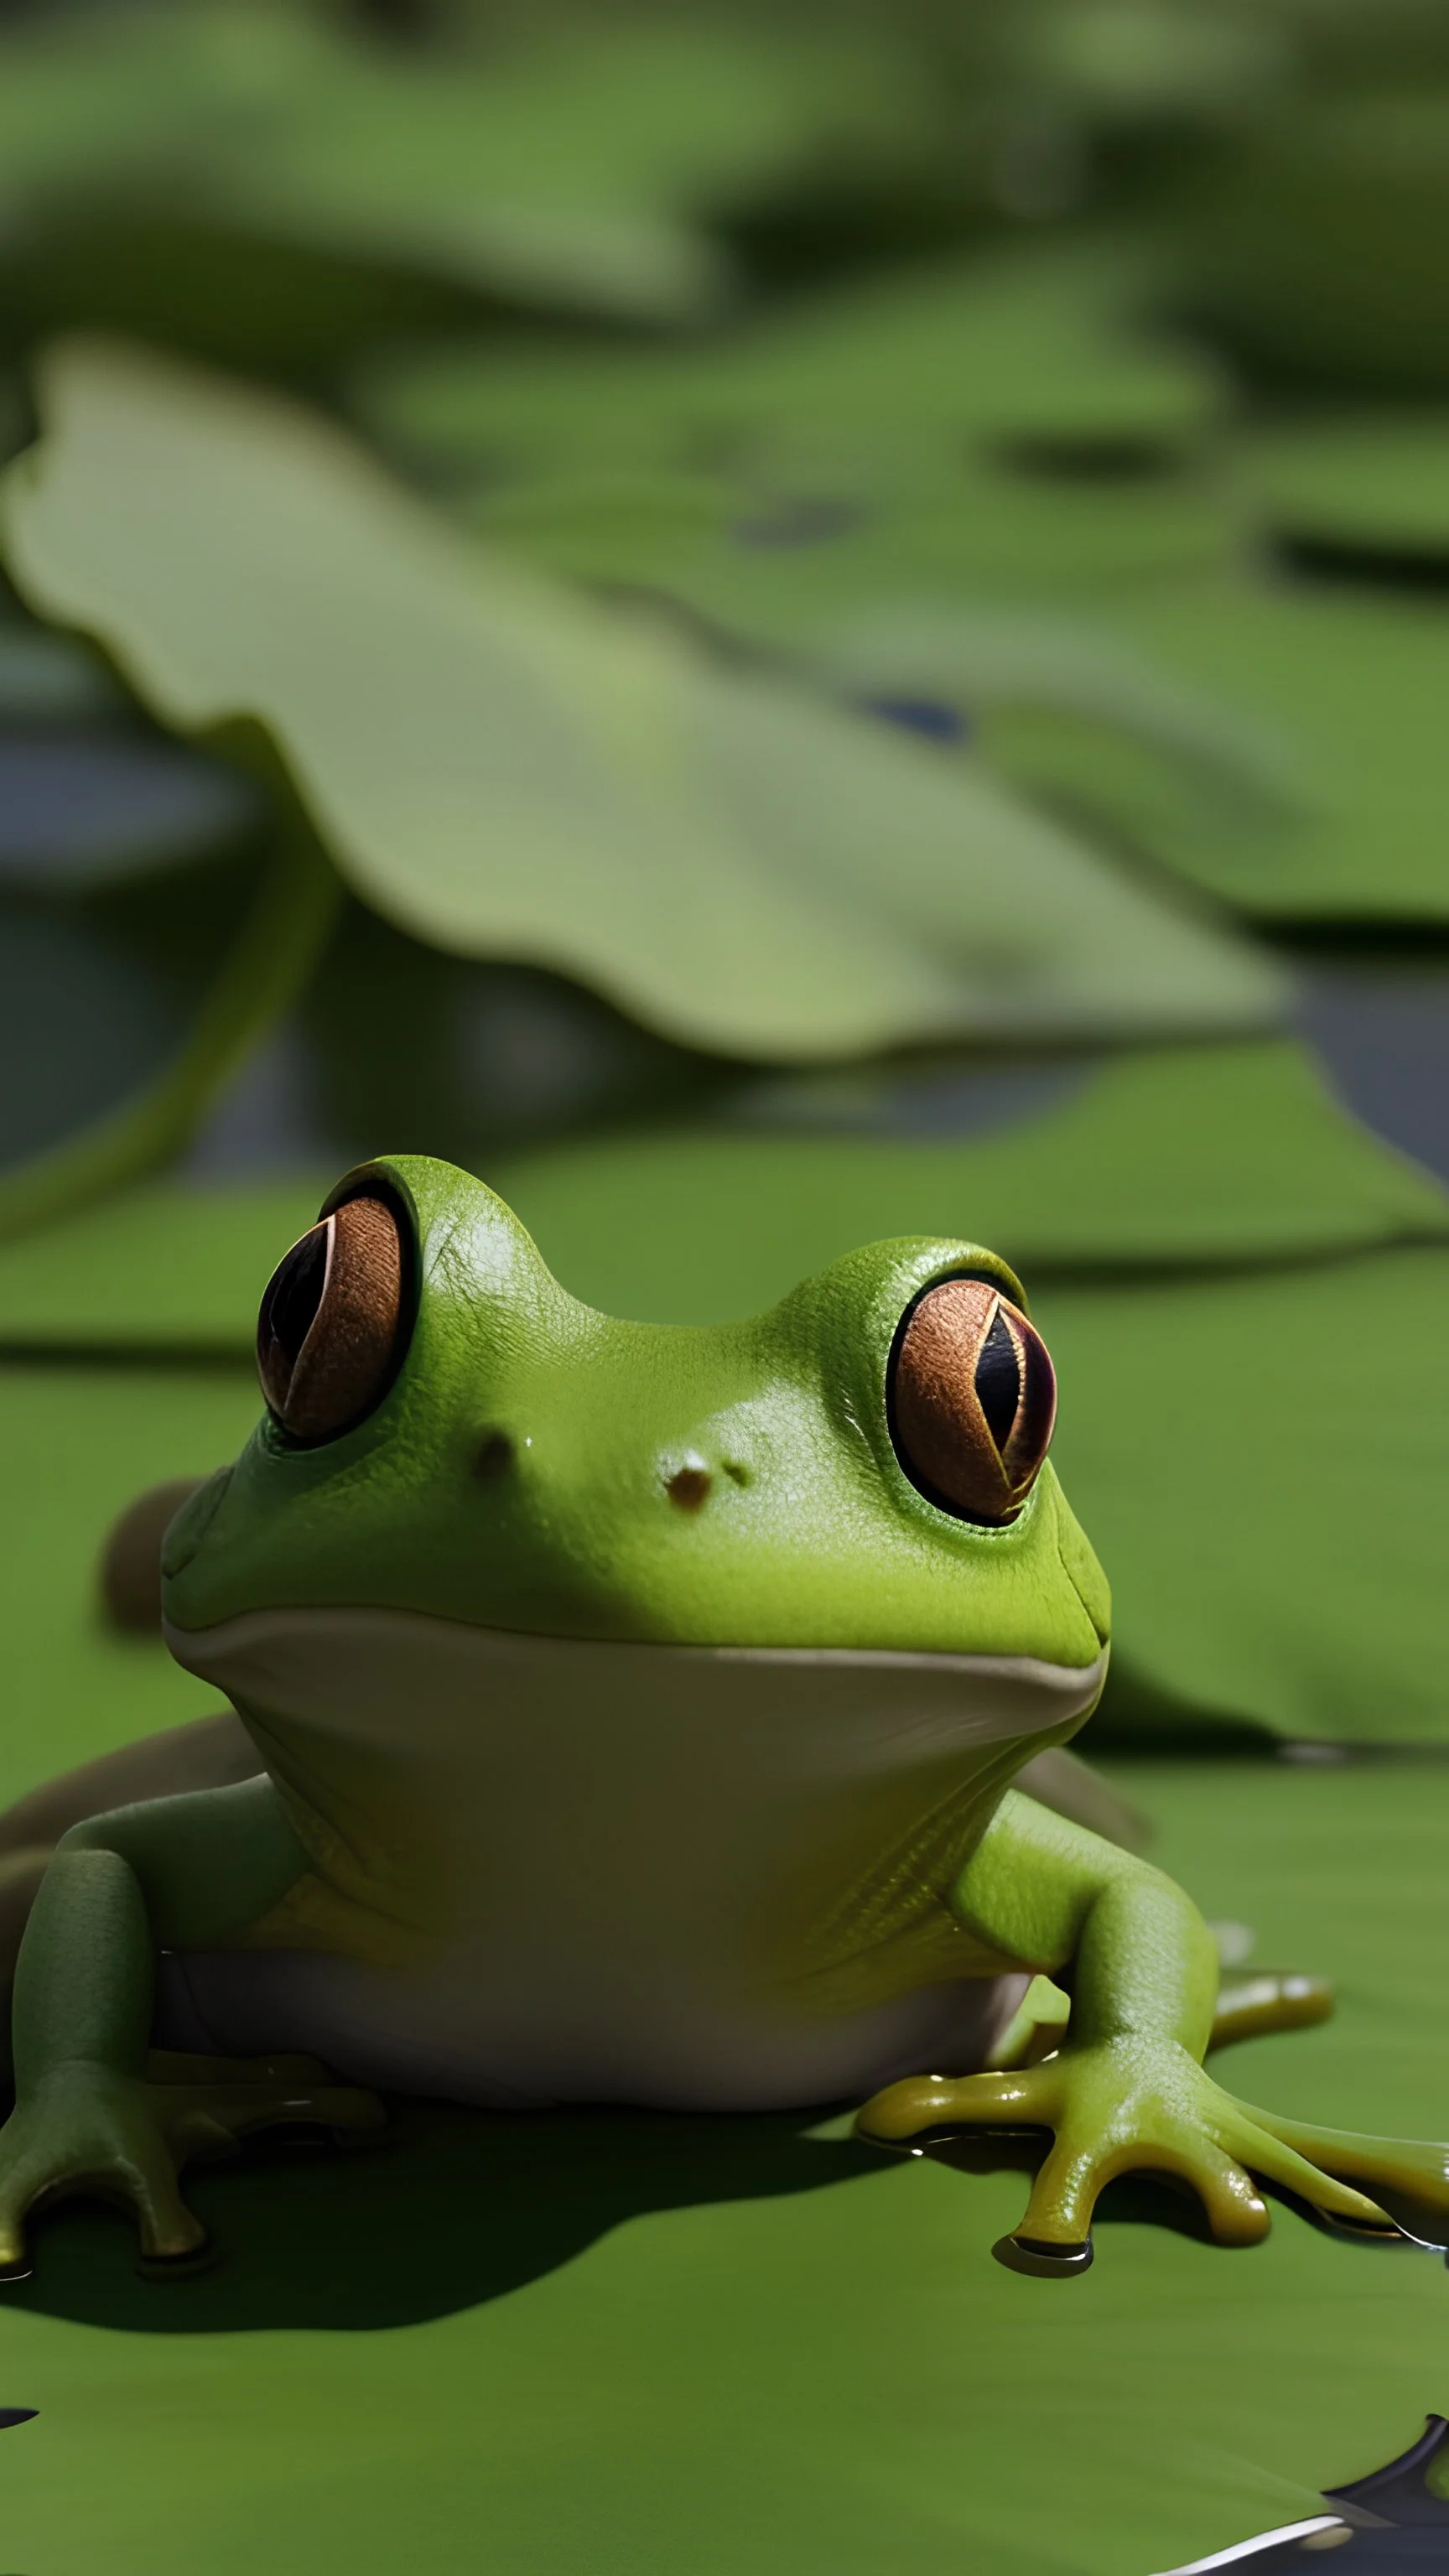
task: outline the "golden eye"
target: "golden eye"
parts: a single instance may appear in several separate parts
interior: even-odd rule
[[[896,1452],[909,1478],[931,1501],[969,1521],[1001,1525],[1015,1517],[1039,1471],[1051,1440],[1056,1404],[1055,1375],[1045,1345],[1027,1318],[991,1282],[957,1277],[929,1289],[909,1311],[894,1356],[889,1394],[891,1429]]]
[[[402,1353],[405,1264],[400,1224],[390,1204],[378,1196],[360,1196],[346,1201],[291,1246],[269,1283],[261,1304],[258,1329],[258,1369],[265,1401],[282,1428],[299,1441],[317,1442],[338,1436],[372,1411],[390,1386]]]

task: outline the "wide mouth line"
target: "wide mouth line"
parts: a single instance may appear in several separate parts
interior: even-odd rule
[[[644,1657],[713,1664],[780,1665],[822,1669],[871,1669],[1029,1680],[1065,1690],[1084,1687],[1099,1675],[1106,1661],[1106,1647],[1089,1663],[1075,1666],[1011,1650],[961,1651],[865,1646],[718,1643],[644,1638],[593,1637],[504,1627],[413,1610],[370,1605],[318,1604],[247,1610],[194,1629],[163,1618],[165,1639],[184,1663],[187,1651],[262,1635],[268,1628],[341,1623],[496,1643],[499,1648],[553,1658]]]

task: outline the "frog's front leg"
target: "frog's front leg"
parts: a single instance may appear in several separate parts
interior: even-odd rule
[[[859,2115],[862,2135],[897,2145],[931,2130],[971,2127],[1047,2130],[1053,2135],[1020,2229],[995,2249],[1013,2268],[1055,2275],[1083,2270],[1091,2260],[1090,2224],[1097,2195],[1113,2177],[1135,2169],[1167,2173],[1194,2187],[1220,2244],[1260,2242],[1271,2224],[1257,2181],[1283,2187],[1343,2229],[1395,2236],[1394,2220],[1353,2184],[1381,2188],[1422,2208],[1449,2215],[1449,2150],[1306,2128],[1243,2104],[1218,2086],[1203,2068],[1217,1993],[1217,1957],[1206,1926],[1184,1893],[1154,1868],[1010,1794],[957,1882],[951,1902],[961,1925],[1002,1956],[1047,1972],[1071,1990],[1068,2036],[1055,2056],[1018,2072],[910,2079],[876,2096]]]
[[[184,2203],[176,2177],[188,2158],[274,2119],[321,2116],[342,2127],[376,2116],[367,2097],[316,2085],[320,2070],[284,2061],[213,2069],[162,2063],[147,2080],[156,1951],[218,1947],[270,1911],[308,1866],[306,1856],[268,1779],[123,1809],[75,1827],[59,1843],[36,1898],[17,1962],[13,2006],[16,2107],[0,2134],[0,2272],[24,2267],[26,2217],[39,2202],[83,2192],[129,2205],[137,2218],[143,2254],[161,2261],[194,2255],[205,2233]]]

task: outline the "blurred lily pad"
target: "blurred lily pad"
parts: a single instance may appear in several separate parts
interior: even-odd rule
[[[1272,25],[1268,12],[1210,12],[1172,0],[1046,0],[1046,5],[1012,12],[1005,52],[1019,75],[1033,76],[1044,94],[1072,105],[1108,127],[1147,128],[1237,115],[1280,78],[1290,62],[1286,28]]]
[[[1247,443],[1243,470],[1254,503],[1277,538],[1326,565],[1359,561],[1370,570],[1375,559],[1400,567],[1449,565],[1449,412],[1424,406],[1410,411],[1325,413],[1259,432]]]
[[[261,727],[346,880],[385,916],[443,948],[549,963],[594,985],[651,1026],[718,1052],[801,1060],[945,1036],[1096,1035],[1259,1026],[1280,1007],[1277,974],[1266,961],[1127,880],[979,775],[793,691],[711,663],[664,629],[615,616],[455,537],[320,422],[291,407],[129,350],[83,341],[56,351],[43,371],[44,441],[9,470],[4,507],[9,570],[34,607],[103,641],[156,714],[185,734]]]
[[[920,1083],[880,1078],[856,1105],[856,1130],[821,1131],[816,1085],[796,1077],[795,1117],[775,1086],[762,1124],[747,1093],[733,1119],[515,1155],[489,1166],[488,1177],[533,1230],[546,1258],[575,1293],[608,1311],[686,1324],[749,1313],[862,1241],[901,1233],[961,1233],[1005,1253],[1028,1279],[1226,1269],[1449,1238],[1449,1198],[1427,1176],[1367,1135],[1334,1104],[1306,1051],[1286,1040],[1146,1051],[1068,1072],[1067,1086],[1026,1083],[980,1133],[921,1133]],[[111,1200],[0,1252],[0,1343],[19,1346],[247,1353],[260,1291],[282,1248],[310,1223],[336,1169],[319,1168],[222,1190],[166,1180]]]
[[[365,422],[419,462],[464,478],[490,473],[501,483],[564,470],[704,471],[748,488],[793,490],[833,477],[866,490],[883,475],[927,468],[932,483],[969,448],[1015,447],[1043,460],[1171,459],[1192,445],[1221,410],[1224,384],[1211,358],[1144,325],[1152,275],[1130,242],[1089,238],[1005,247],[889,274],[790,305],[717,341],[658,349],[582,348],[561,339],[512,357],[485,343],[385,355],[357,374],[354,395]]]
[[[1130,247],[1093,242],[1000,248],[791,301],[761,321],[702,345],[595,349],[560,339],[512,356],[486,344],[386,355],[357,378],[359,413],[396,454],[441,485],[469,523],[569,577],[615,588],[657,590],[746,639],[792,642],[885,596],[1042,595],[1197,568],[1221,558],[1233,530],[1196,451],[1220,399],[1212,366],[1139,327],[1146,280]]]
[[[180,746],[98,731],[14,735],[0,730],[0,884],[62,892],[122,880],[142,870],[206,861],[256,830],[263,814],[260,800],[242,777]]]
[[[906,598],[949,608],[967,599],[1054,599],[1208,568],[1223,556],[1230,527],[1210,488],[1184,472],[1095,484],[1028,474],[1002,458],[964,456],[934,478],[905,466],[867,484],[827,464],[795,481],[738,486],[669,474],[592,473],[573,479],[559,475],[514,488],[491,483],[450,497],[466,524],[562,576],[616,592],[658,593],[742,642],[806,647],[884,602]]]
[[[1176,586],[1114,606],[1109,624],[1137,656],[1149,658],[1167,683],[1204,691],[1274,744],[1289,798],[1280,803],[1243,790],[1252,783],[1220,766],[1217,778],[1157,758],[1125,732],[1016,709],[987,732],[986,746],[1008,776],[1082,819],[1107,829],[1251,915],[1288,920],[1443,921],[1449,914],[1449,865],[1441,819],[1449,794],[1449,736],[1443,718],[1449,684],[1449,620],[1433,601],[1238,580]]]
[[[152,7],[23,22],[0,40],[0,208],[8,217],[18,303],[122,321],[147,329],[163,311],[186,342],[217,346],[217,319],[206,308],[234,245],[285,246],[304,273],[276,272],[282,353],[300,355],[286,301],[295,286],[328,347],[340,344],[305,272],[309,259],[443,283],[486,300],[669,321],[713,305],[728,285],[729,264],[702,221],[800,179],[911,166],[939,120],[932,93],[904,47],[866,29],[819,31],[761,20],[631,18],[606,26],[533,27],[409,49],[309,10],[219,5],[171,9]],[[224,333],[268,354],[269,312],[255,304]],[[95,249],[101,274],[87,295],[85,248]]]

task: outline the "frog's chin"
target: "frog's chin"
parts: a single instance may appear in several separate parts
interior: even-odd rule
[[[816,1737],[827,1769],[908,1758],[1071,1732],[1095,1706],[1106,1673],[1106,1649],[1080,1667],[1013,1653],[935,1653],[860,1648],[703,1646],[555,1637],[452,1621],[421,1613],[354,1607],[255,1611],[197,1630],[164,1623],[171,1654],[268,1731],[298,1729],[415,1756],[473,1753],[523,1732],[558,1732],[561,1758],[572,1739],[622,1748],[649,1738],[659,1759],[677,1759],[680,1746],[788,1733],[801,1751]]]

